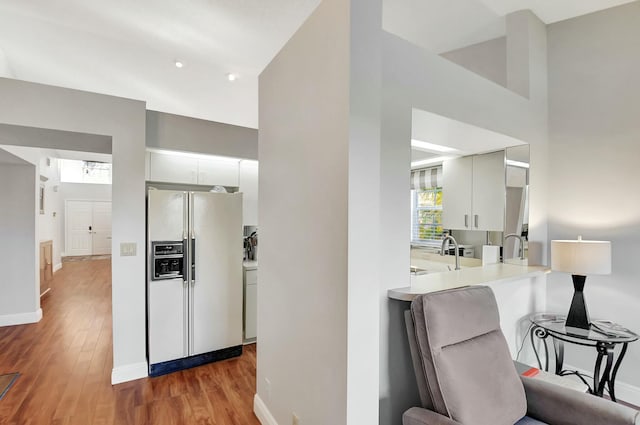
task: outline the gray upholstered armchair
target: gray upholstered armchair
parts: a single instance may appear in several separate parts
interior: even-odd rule
[[[512,361],[506,341],[500,327],[498,310],[494,294],[489,287],[474,286],[422,295],[414,300],[406,317],[410,345],[422,406],[409,409],[403,414],[403,425],[522,425],[526,424],[575,425],[627,425],[640,424],[639,412],[607,400],[535,379],[520,378]]]

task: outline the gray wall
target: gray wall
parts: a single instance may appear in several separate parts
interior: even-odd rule
[[[0,237],[2,241],[0,245],[0,264],[2,268],[2,277],[0,281],[0,325],[37,321],[39,316],[39,279],[36,273],[38,266],[36,262],[36,247],[34,243],[36,239],[36,198],[35,194],[36,180],[36,167],[0,149]]]
[[[531,262],[537,264],[546,257],[547,233],[546,201],[547,185],[547,149],[546,28],[531,12],[510,14],[507,19],[515,22],[507,37],[513,37],[512,44],[521,46],[511,51],[512,60],[527,66],[507,69],[519,81],[526,81],[531,89],[529,99],[519,95],[453,63],[390,34],[383,36],[383,88],[381,130],[381,197],[384,203],[381,213],[381,255],[380,316],[380,424],[393,425],[400,423],[402,412],[415,401],[414,378],[410,363],[406,357],[406,346],[401,313],[403,306],[387,298],[387,290],[408,285],[410,259],[408,230],[410,226],[409,177],[412,108],[421,109],[517,138],[531,144],[531,188],[530,240],[538,247]]]
[[[147,110],[146,115],[146,146],[152,148],[165,149],[233,157],[258,160],[258,131],[254,129],[171,114]]]
[[[640,302],[640,198],[638,186],[640,179],[640,41],[640,1],[551,25],[548,29],[549,53],[550,180],[554,183],[549,188],[550,239],[576,238],[580,234],[586,239],[612,240],[612,274],[607,276],[588,276],[585,290],[587,302],[592,317],[611,319],[638,332],[640,328],[638,309]],[[550,307],[566,314],[572,294],[571,276],[553,272],[549,277],[548,302]],[[618,374],[618,381],[640,386],[640,344],[630,344],[628,355]],[[582,350],[575,352],[572,346],[566,357],[566,362],[589,370],[593,368],[595,350]]]
[[[441,56],[457,64],[502,86],[507,87],[507,53],[506,55],[507,44],[506,37],[501,37],[472,45],[448,52],[442,53]]]
[[[260,76],[260,134],[259,219],[262,251],[259,270],[258,333],[259,338],[257,379],[258,395],[280,424],[291,423],[291,411],[296,412],[304,424],[372,424],[378,421],[378,374],[379,297],[375,290],[380,278],[377,267],[380,198],[379,185],[380,44],[381,0],[324,0]]]
[[[345,6],[341,1],[324,1],[260,75],[259,103],[260,134],[259,215],[261,246],[259,277],[261,286],[258,302],[258,332],[260,343],[258,353],[257,392],[279,424],[291,423],[292,411],[297,413],[304,424],[344,424],[346,419],[347,327],[347,211],[348,71],[348,28]],[[283,188],[292,195],[283,195]],[[265,380],[272,382],[269,390]]]
[[[128,242],[137,244],[137,255],[128,257],[114,256],[112,260],[113,346],[113,365],[112,378],[114,382],[147,376],[146,352],[145,301],[145,162],[145,106],[144,102],[15,80],[0,78],[0,124],[112,136],[113,174],[113,203],[112,220],[114,252],[118,254],[120,243]],[[80,150],[91,151],[98,147],[88,143]],[[33,257],[36,253],[35,238],[30,239],[34,246]],[[64,145],[55,147],[65,149]],[[31,227],[25,227],[27,233]]]

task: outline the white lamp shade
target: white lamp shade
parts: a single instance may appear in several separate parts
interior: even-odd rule
[[[607,241],[565,240],[551,240],[551,270],[585,276],[590,274],[603,275],[611,273],[611,243]]]

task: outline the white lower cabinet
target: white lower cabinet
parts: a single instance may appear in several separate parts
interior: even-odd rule
[[[244,342],[252,342],[256,340],[257,334],[257,269],[245,269],[244,274]]]

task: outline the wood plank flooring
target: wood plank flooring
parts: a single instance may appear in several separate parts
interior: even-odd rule
[[[241,357],[211,364],[155,378],[146,378],[114,386],[110,384],[112,364],[111,301],[111,260],[66,262],[63,268],[54,275],[51,292],[42,299],[43,319],[36,324],[0,328],[0,373],[21,372],[20,376],[11,389],[0,402],[0,424],[21,425],[76,425],[146,424],[259,425],[252,408],[255,385],[256,354],[254,345],[246,346]]]

